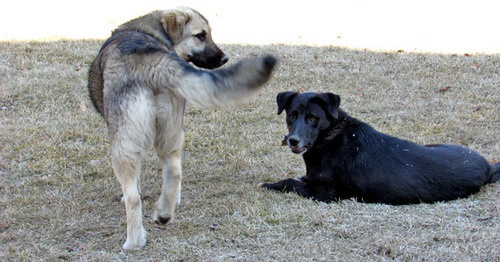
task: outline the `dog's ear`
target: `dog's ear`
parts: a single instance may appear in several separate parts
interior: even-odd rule
[[[320,93],[316,96],[324,101],[326,105],[326,109],[334,119],[338,119],[338,113],[341,100],[339,95],[338,95],[331,93]]]
[[[184,12],[180,10],[169,10],[162,14],[161,23],[163,27],[173,44],[179,43],[182,39],[185,26],[190,20],[191,16],[188,12]]]
[[[289,108],[290,104],[293,99],[298,93],[299,92],[292,92],[288,91],[290,92],[282,92],[277,95],[278,115],[282,113],[282,111],[288,108]]]

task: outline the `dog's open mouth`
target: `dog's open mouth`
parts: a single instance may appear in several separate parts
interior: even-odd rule
[[[302,154],[306,152],[307,151],[307,147],[298,147],[292,146],[290,147],[292,152],[296,154]]]

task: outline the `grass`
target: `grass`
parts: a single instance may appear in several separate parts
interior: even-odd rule
[[[145,225],[148,232],[148,244],[142,252],[122,252],[121,245],[125,240],[125,207],[120,201],[121,192],[110,165],[107,130],[104,122],[93,109],[87,95],[86,78],[89,65],[103,41],[61,41],[57,42],[1,42],[0,50],[0,260],[137,260],[196,261],[409,261],[499,261],[500,204],[498,184],[485,186],[481,192],[468,198],[443,203],[396,206],[360,203],[350,200],[332,204],[318,203],[290,194],[279,194],[258,188],[257,183],[304,175],[303,161],[281,145],[281,138],[286,132],[284,117],[276,115],[275,95],[287,90],[330,91],[342,95],[342,107],[353,116],[370,123],[379,130],[420,143],[453,143],[465,145],[479,152],[492,162],[500,160],[500,78],[500,57],[496,55],[463,54],[450,55],[352,50],[330,47],[221,45],[232,61],[265,53],[277,54],[282,60],[273,79],[251,103],[228,109],[201,109],[188,105],[185,122],[186,140],[183,156],[183,180],[182,203],[178,208],[176,220],[165,229],[157,228],[152,221],[153,204],[159,196],[161,179],[159,166],[153,151],[145,161],[142,184]]]

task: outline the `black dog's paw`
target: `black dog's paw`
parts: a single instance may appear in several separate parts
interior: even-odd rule
[[[297,180],[302,182],[307,183],[309,181],[307,177],[308,176],[301,176],[303,177],[298,177]]]
[[[262,188],[264,188],[268,190],[279,191],[283,191],[285,187],[280,183],[281,181],[274,183],[259,183],[258,186]]]
[[[273,183],[260,183],[259,186],[265,188],[272,190],[274,190],[284,192],[288,192],[295,191],[299,188],[305,187],[305,183],[299,180],[293,178],[289,178],[284,180],[283,180]]]
[[[260,183],[259,182],[258,187],[262,187],[265,188],[270,189],[271,184],[269,183]]]

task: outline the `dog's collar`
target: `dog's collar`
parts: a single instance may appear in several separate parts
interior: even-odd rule
[[[339,115],[339,120],[337,120],[337,122],[328,132],[325,138],[325,140],[332,140],[341,133],[345,126],[346,126],[346,122],[347,118],[345,116],[341,115],[340,117]],[[341,117],[342,119],[343,120],[339,121]]]

